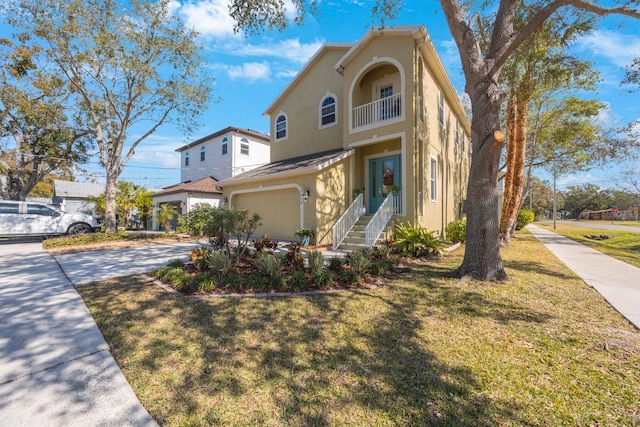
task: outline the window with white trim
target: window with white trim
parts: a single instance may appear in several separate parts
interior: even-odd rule
[[[440,89],[438,97],[438,120],[441,127],[444,127],[444,95],[442,91]]]
[[[435,157],[431,157],[430,162],[430,200],[433,202],[437,202],[437,160]]]
[[[200,150],[200,160],[201,162],[205,160],[205,146],[202,146]]]
[[[242,138],[240,144],[240,154],[249,156],[249,140],[246,138]]]
[[[186,152],[185,154],[184,163],[185,167],[188,167],[189,165],[189,152]]]
[[[320,110],[320,128],[325,127],[336,124],[337,120],[337,105],[336,98],[333,94],[329,94],[324,97],[321,103]]]
[[[288,129],[287,128],[287,121],[288,123],[287,117],[284,113],[280,113],[276,119],[275,126],[275,130],[276,140],[282,140],[287,138]]]
[[[224,137],[222,141],[222,155],[224,155],[228,154],[228,138],[226,137]]]

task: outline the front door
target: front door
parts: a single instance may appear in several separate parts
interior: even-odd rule
[[[394,155],[369,159],[369,179],[368,202],[368,212],[372,213],[376,212],[388,194],[393,191],[399,191],[401,183],[401,155]]]

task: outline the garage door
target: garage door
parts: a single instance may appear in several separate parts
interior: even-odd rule
[[[285,189],[235,195],[232,202],[235,209],[246,209],[251,212],[257,212],[262,218],[262,226],[255,232],[255,237],[259,237],[266,233],[273,239],[280,240],[296,240],[295,231],[300,228],[300,196],[297,189],[294,188],[290,189]]]

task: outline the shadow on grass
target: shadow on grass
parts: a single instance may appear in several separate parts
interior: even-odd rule
[[[469,368],[439,360],[432,351],[424,326],[425,317],[444,310],[472,317],[491,317],[500,322],[518,321],[545,322],[545,316],[518,306],[491,302],[478,292],[443,288],[432,281],[450,271],[446,265],[419,269],[403,278],[411,285],[393,285],[389,292],[375,291],[288,298],[206,300],[172,296],[135,282],[109,289],[83,287],[82,291],[116,357],[131,383],[163,381],[161,395],[146,394],[149,384],[136,388],[141,400],[161,424],[235,424],[254,425],[272,423],[319,426],[340,424],[371,425],[495,425],[506,418],[525,426],[525,420],[518,420],[518,407],[511,402],[500,402],[483,392],[478,380]],[[229,399],[234,402],[231,408],[215,404]],[[169,379],[158,378],[154,371],[165,371]],[[144,378],[130,378],[135,371]],[[228,411],[235,411],[235,418],[229,419]],[[148,333],[154,337],[149,341],[143,337]]]

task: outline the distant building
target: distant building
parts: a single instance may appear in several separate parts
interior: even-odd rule
[[[94,204],[88,201],[89,197],[97,197],[105,192],[105,184],[85,183],[72,181],[54,180],[54,195],[51,203],[59,207],[63,210],[70,213],[85,212],[93,209]]]

